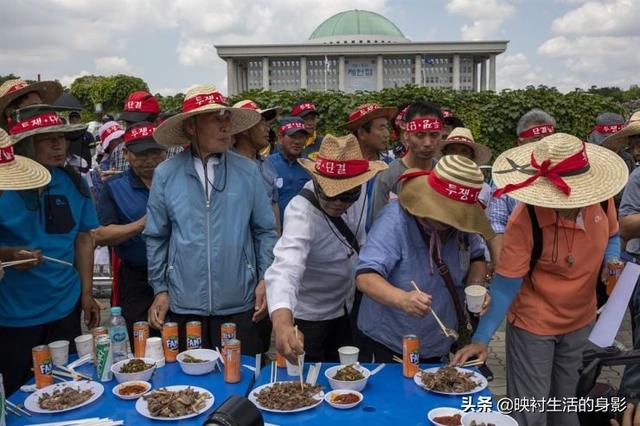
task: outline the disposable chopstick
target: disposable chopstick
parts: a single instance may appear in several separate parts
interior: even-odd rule
[[[403,360],[397,356],[395,355],[392,356],[393,361],[397,362],[402,364],[403,362]]]
[[[6,400],[6,402],[7,406],[17,411],[30,417],[31,417],[31,414],[27,411],[15,404],[10,401]]]
[[[224,367],[225,363],[225,360],[222,354],[217,346],[216,347],[215,349],[216,351],[219,355],[220,359]]]
[[[484,362],[479,360],[472,360],[474,361],[470,361],[462,365],[461,367],[468,367],[479,366],[484,364]]]
[[[299,371],[299,377],[301,388],[301,392],[304,392],[303,370],[303,365],[301,357],[298,354],[297,360]],[[296,340],[298,340],[298,327],[297,324],[294,328]]]
[[[255,361],[255,365],[254,376],[256,380],[259,376],[261,371],[261,361],[262,353],[261,355],[260,353],[256,355]]]
[[[22,414],[15,409],[9,405],[7,403],[6,410],[7,412],[14,415],[18,417],[22,417]]]
[[[270,383],[275,383],[277,380],[277,363],[274,359],[271,364],[270,381]]]
[[[93,381],[91,377],[81,373],[77,372],[73,369],[69,367],[62,366],[58,366],[59,369],[61,369],[66,372],[73,375],[89,381]]]
[[[430,309],[431,312],[439,326],[445,335],[445,336],[449,336],[449,332],[448,330],[444,325],[436,313],[433,309]],[[423,293],[419,288],[415,282],[416,281],[411,281],[411,283],[415,289],[418,293],[423,294]]]
[[[31,259],[24,259],[12,261],[9,261],[0,263],[0,264],[4,269],[4,267],[8,267],[20,265],[22,264],[35,262],[38,260],[34,258]]]
[[[37,424],[33,424],[30,426],[61,426],[78,425],[92,421],[98,421],[100,420],[99,416],[94,418],[88,418],[75,420],[71,420],[59,422],[41,423]]]
[[[43,259],[56,263],[57,263],[68,266],[74,266],[72,263],[47,256],[43,256],[42,255]]]

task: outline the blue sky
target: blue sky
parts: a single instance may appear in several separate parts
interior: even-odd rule
[[[4,3],[0,21],[3,32],[0,42],[0,74],[14,73],[32,79],[40,72],[43,79],[57,78],[67,85],[78,75],[126,73],[143,77],[153,92],[169,94],[184,90],[195,84],[212,83],[226,90],[226,66],[215,54],[214,44],[283,43],[303,42],[318,24],[335,13],[354,8],[376,11],[393,21],[411,41],[495,39],[510,40],[507,52],[498,57],[498,88],[518,88],[530,84],[555,86],[564,91],[579,87],[617,85],[625,88],[640,81],[640,0],[347,0],[154,0],[112,0],[108,4],[85,0],[18,0]]]

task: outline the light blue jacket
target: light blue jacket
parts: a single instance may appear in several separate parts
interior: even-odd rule
[[[146,226],[143,234],[146,239],[149,283],[156,294],[163,291],[169,291],[171,311],[180,314],[213,315],[226,315],[247,311],[255,306],[255,287],[273,260],[273,250],[277,237],[271,203],[265,192],[262,177],[254,162],[232,152],[223,153],[214,169],[214,187],[220,190],[211,189],[210,200],[207,204],[202,184],[195,169],[192,152],[186,151],[162,163],[155,171],[147,208]]]

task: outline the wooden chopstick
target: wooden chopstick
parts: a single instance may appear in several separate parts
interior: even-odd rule
[[[303,365],[302,360],[298,354],[297,358],[299,371],[299,377],[301,388],[301,392],[304,392],[303,370]],[[294,329],[296,340],[298,340],[298,328],[297,324],[294,328]]]
[[[21,413],[27,415],[28,417],[32,417],[32,415],[27,411],[23,409],[16,404],[12,403],[11,401],[5,400],[8,408],[10,408],[18,412],[18,416],[20,412]]]
[[[472,360],[474,361],[470,361],[462,365],[461,367],[468,367],[479,366],[484,364],[484,362],[479,360]]]
[[[61,264],[67,266],[74,266],[72,263],[47,256],[42,256],[43,258],[44,259],[52,262]]]
[[[392,356],[393,361],[397,362],[402,364],[403,362],[403,360],[397,356],[395,355]]]
[[[17,266],[18,265],[28,263],[35,262],[38,260],[34,258],[32,259],[24,259],[12,261],[9,261],[0,263],[0,266],[5,267]]]
[[[439,326],[445,335],[445,336],[449,336],[450,335],[448,330],[444,325],[434,310],[431,307],[430,311],[434,317]],[[421,294],[424,294],[419,288],[416,283],[412,279],[411,283],[417,292]]]

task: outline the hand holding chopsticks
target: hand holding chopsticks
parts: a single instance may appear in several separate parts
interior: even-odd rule
[[[457,340],[459,336],[457,332],[445,326],[442,322],[439,317],[433,309],[431,308],[431,312],[435,319],[445,336],[453,338],[455,340]],[[415,282],[416,281],[411,281],[411,283],[417,292],[421,294],[424,294],[419,288]]]

